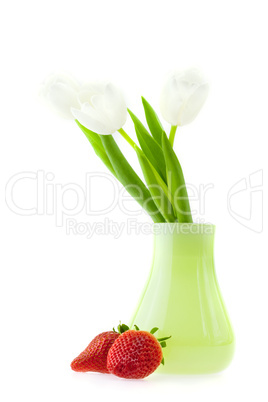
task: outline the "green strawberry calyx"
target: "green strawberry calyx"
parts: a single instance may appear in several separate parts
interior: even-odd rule
[[[119,333],[120,335],[129,330],[130,330],[129,326],[128,326],[125,324],[121,324],[121,320],[119,324],[117,327],[117,332],[114,327],[112,332]],[[165,348],[167,346],[166,341],[167,340],[171,338],[171,336],[167,336],[169,337],[156,338],[160,344],[162,348]],[[154,327],[150,332],[151,334],[155,334],[159,329],[158,327]],[[136,325],[134,325],[135,330],[140,331],[139,327]],[[164,366],[164,356],[160,364],[163,364]]]

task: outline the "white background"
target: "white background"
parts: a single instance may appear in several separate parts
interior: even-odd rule
[[[233,213],[243,215],[239,222],[228,212],[227,195],[232,185],[262,169],[265,183],[267,168],[268,105],[267,14],[266,1],[192,1],[125,1],[121,0],[75,1],[8,1],[1,8],[1,142],[1,266],[1,392],[3,401],[88,401],[94,399],[116,401],[122,399],[147,401],[180,400],[186,401],[267,400],[267,241],[266,209],[262,216],[261,193],[252,194],[252,214],[250,220],[250,192],[244,191],[232,200]],[[132,313],[150,268],[152,252],[152,237],[145,234],[127,233],[126,228],[120,237],[96,233],[88,240],[85,235],[66,234],[66,225],[57,228],[55,213],[46,210],[38,215],[23,216],[11,210],[4,202],[5,187],[13,175],[23,172],[53,173],[50,190],[72,183],[84,187],[86,172],[106,172],[85,138],[74,123],[60,120],[37,101],[38,86],[50,72],[66,70],[81,80],[91,81],[108,78],[122,88],[130,108],[143,119],[140,95],[144,95],[157,110],[160,90],[165,74],[175,68],[183,68],[193,65],[200,67],[208,77],[211,85],[210,96],[203,110],[195,121],[178,132],[175,145],[188,182],[196,186],[212,183],[214,188],[207,193],[205,211],[200,211],[199,218],[217,225],[215,258],[218,278],[236,333],[237,347],[234,362],[224,373],[208,376],[163,376],[155,374],[142,381],[129,381],[106,375],[73,373],[69,367],[71,361],[97,333],[108,330],[120,320],[127,321]],[[33,208],[36,202],[35,180],[23,180],[14,187],[14,199],[20,208]],[[102,223],[106,219],[125,224],[129,218],[117,205],[109,214],[89,217],[84,210],[73,217],[78,222]],[[96,208],[108,204],[113,198],[112,186],[102,178],[90,193],[91,204]],[[129,146],[116,137],[132,164],[138,169],[136,158]],[[63,197],[68,206],[75,204],[75,196],[70,192]],[[141,222],[150,222],[145,213],[135,217]],[[132,126],[129,121],[125,127],[135,140]],[[255,185],[261,185],[261,177],[258,173]],[[62,199],[58,196],[59,211]]]

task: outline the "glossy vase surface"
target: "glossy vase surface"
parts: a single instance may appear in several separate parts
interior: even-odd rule
[[[214,265],[214,237],[215,225],[167,223],[154,225],[154,250],[153,261],[149,277],[135,312],[132,317],[130,325],[136,324],[141,328],[149,331],[154,327],[158,327],[157,337],[173,335],[167,342],[167,346],[163,351],[165,359],[165,365],[158,368],[158,372],[185,374],[198,374],[213,373],[221,371],[229,365],[233,357],[235,345],[234,335],[216,277]]]

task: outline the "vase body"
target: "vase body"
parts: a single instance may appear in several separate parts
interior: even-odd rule
[[[167,346],[163,351],[166,365],[158,367],[158,372],[185,374],[201,374],[218,372],[226,368],[230,363],[234,353],[235,341],[233,332],[216,277],[214,265],[214,238],[215,226],[211,225],[168,223],[154,224],[154,252],[152,266],[147,283],[142,294],[136,310],[132,317],[130,324],[131,328],[135,324],[142,329],[149,331],[154,327],[158,327],[157,337],[172,336],[167,342]]]

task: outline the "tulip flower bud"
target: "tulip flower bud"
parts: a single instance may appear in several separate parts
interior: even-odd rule
[[[209,87],[207,82],[200,72],[196,69],[192,68],[184,71],[178,71],[169,76],[162,90],[160,101],[160,110],[165,120],[173,126],[182,126],[193,121],[206,101],[208,95]]]
[[[77,96],[80,86],[73,78],[65,74],[52,74],[42,84],[39,92],[39,96],[43,102],[55,112],[62,117],[66,119],[74,119],[74,118],[71,112],[71,107],[80,107]]]
[[[112,134],[121,128],[122,128],[126,121],[127,117],[127,109],[125,101],[122,94],[115,86],[110,83],[106,84],[90,84],[84,85],[79,93],[78,98],[81,106],[78,108],[72,108],[72,114],[81,124],[90,130],[103,135],[107,135]]]

